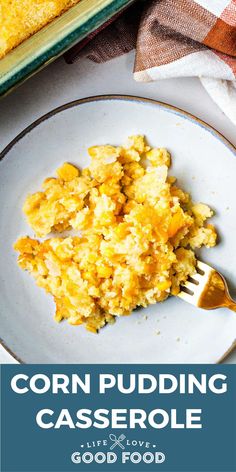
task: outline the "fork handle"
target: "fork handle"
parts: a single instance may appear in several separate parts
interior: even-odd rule
[[[227,305],[227,308],[235,312],[236,312],[236,302],[232,301],[229,301]]]

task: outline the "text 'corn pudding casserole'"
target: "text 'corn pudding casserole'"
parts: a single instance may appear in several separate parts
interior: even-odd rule
[[[213,226],[205,222],[213,213],[207,205],[201,203],[193,204],[189,195],[175,185],[175,177],[168,177],[168,168],[170,164],[170,155],[166,149],[149,147],[142,135],[129,138],[128,145],[121,147],[115,147],[108,145],[91,147],[88,151],[91,158],[91,165],[81,171],[73,165],[65,163],[57,171],[57,178],[48,178],[44,181],[42,190],[27,197],[23,209],[29,224],[38,238],[44,238],[52,232],[57,233],[73,229],[73,234],[68,236],[58,234],[47,239],[39,240],[26,237],[19,238],[14,247],[19,252],[18,263],[21,268],[30,272],[38,285],[53,295],[56,306],[55,320],[60,321],[66,318],[71,325],[84,324],[88,330],[95,332],[107,323],[112,323],[116,316],[129,315],[135,307],[148,305],[165,300],[170,294],[175,295],[179,292],[180,284],[195,272],[196,260],[193,250],[202,246],[213,247],[216,243],[216,232]]]
[[[8,52],[54,19],[68,9],[80,1],[81,0],[0,0],[0,59]]]

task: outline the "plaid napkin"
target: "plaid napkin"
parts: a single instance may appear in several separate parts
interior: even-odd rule
[[[229,118],[236,124],[236,0],[151,0],[137,2],[117,19],[96,35],[82,50],[79,44],[66,54],[66,60],[71,63],[82,54],[96,62],[103,62],[128,52],[136,46],[136,54],[134,70],[134,78],[138,81],[153,81],[166,78],[199,76],[204,87]]]

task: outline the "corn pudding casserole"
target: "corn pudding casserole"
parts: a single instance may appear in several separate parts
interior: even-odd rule
[[[39,30],[48,23],[68,9],[80,1],[81,0],[1,0],[0,5],[0,59],[8,52],[30,36]]]
[[[128,315],[137,307],[164,301],[170,294],[175,295],[179,292],[181,283],[195,273],[196,260],[193,250],[202,246],[211,247],[216,244],[216,232],[214,227],[206,221],[213,213],[207,205],[200,203],[192,203],[190,196],[176,185],[176,178],[167,175],[170,164],[170,154],[165,148],[151,148],[142,135],[129,138],[127,145],[116,147],[109,145],[90,147],[88,151],[91,159],[90,167],[81,170],[66,162],[57,171],[57,177],[46,178],[42,186],[42,190],[27,197],[23,209],[29,224],[38,238],[20,237],[13,247],[19,252],[18,263],[21,268],[30,272],[38,285],[54,296],[56,307],[55,320],[60,321],[66,318],[71,325],[84,324],[88,330],[95,332],[108,323],[114,322],[116,316]]]

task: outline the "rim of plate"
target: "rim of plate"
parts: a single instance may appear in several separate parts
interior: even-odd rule
[[[48,112],[37,119],[28,126],[13,139],[0,153],[0,161],[4,158],[13,147],[16,144],[31,131],[43,122],[49,119],[59,113],[71,108],[79,106],[88,103],[102,101],[110,101],[114,100],[121,101],[146,104],[159,107],[170,113],[174,114],[194,123],[198,126],[204,129],[211,134],[218,140],[222,142],[227,148],[229,148],[236,157],[236,146],[232,143],[221,133],[215,129],[215,128],[196,116],[182,109],[164,102],[153,99],[130,95],[112,94],[100,95],[83,98],[72,101],[58,107]],[[0,345],[19,363],[24,364],[28,362],[22,360],[16,353],[15,354],[2,338],[0,338]],[[216,364],[221,363],[231,354],[236,347],[236,339],[227,350],[218,360]]]

